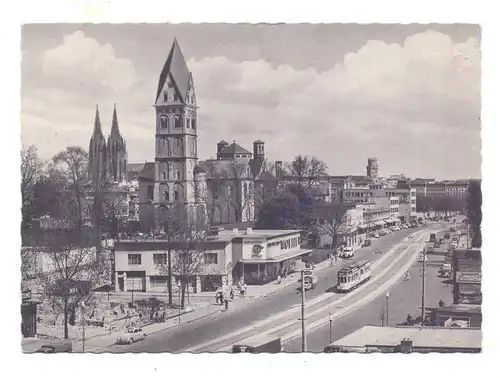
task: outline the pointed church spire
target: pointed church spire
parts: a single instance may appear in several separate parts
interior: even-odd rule
[[[111,135],[120,135],[118,122],[117,117],[116,107],[116,103],[114,103],[114,107],[113,114],[111,131]]]
[[[169,76],[171,77],[181,97],[182,101],[184,101],[187,94],[191,74],[187,66],[187,64],[180,48],[176,38],[174,38],[167,60],[161,72],[155,103],[156,103],[162,91]]]
[[[103,136],[100,120],[99,113],[98,105],[96,105],[96,112],[94,126],[93,136],[97,136],[98,135]]]

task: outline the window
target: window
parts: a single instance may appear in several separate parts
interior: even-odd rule
[[[190,128],[190,119],[188,118],[186,118],[186,128]]]
[[[191,253],[179,253],[179,255],[178,257],[182,264],[187,265],[191,265],[193,262]]]
[[[176,179],[178,179],[179,181],[180,177],[180,170],[177,170],[176,173]]]
[[[168,126],[168,118],[165,116],[161,116],[160,119],[160,127],[163,128],[167,128]]]
[[[204,264],[218,264],[218,254],[216,253],[205,253],[204,256]]]
[[[175,116],[174,119],[174,127],[176,128],[180,128],[181,126],[181,121],[179,116]]]
[[[151,185],[150,184],[147,188],[147,199],[149,200],[153,200],[154,195],[153,192],[153,186]]]
[[[177,147],[180,147],[181,145],[181,140],[182,139],[178,138],[176,140]]]
[[[175,201],[179,200],[179,194],[177,190],[175,191],[174,192],[174,200],[177,200]]]
[[[167,102],[168,100],[168,92],[166,91],[163,92],[164,101]]]
[[[165,180],[166,178],[166,172],[162,172],[162,179]]]
[[[196,129],[196,120],[194,119],[192,119],[191,123],[192,129]]]
[[[175,91],[173,95],[174,101],[177,101],[178,99],[177,93]]]
[[[155,265],[161,265],[166,264],[167,260],[167,256],[168,255],[159,253],[157,254],[153,254],[153,261]]]
[[[131,265],[141,265],[142,263],[142,258],[141,254],[128,254],[128,264]]]
[[[164,197],[165,201],[170,201],[170,199],[169,192],[167,191],[164,192]]]

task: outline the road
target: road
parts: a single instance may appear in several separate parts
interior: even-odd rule
[[[300,296],[297,292],[297,288],[292,285],[277,292],[268,297],[251,300],[243,305],[234,308],[229,311],[188,324],[182,324],[175,328],[149,335],[145,342],[127,346],[113,346],[104,350],[103,352],[168,352],[197,351],[196,347],[206,344],[208,346],[218,338],[236,333],[244,328],[257,323],[261,323],[281,312],[296,309],[300,302]],[[356,259],[370,258],[372,261],[379,259],[385,255],[374,254],[374,250],[387,251],[395,248],[411,234],[418,232],[430,233],[431,229],[410,229],[392,233],[373,243],[371,247],[361,249],[356,252]],[[340,261],[335,267],[322,270],[318,272],[319,280],[317,287],[314,291],[307,293],[307,301],[312,302],[326,293],[331,292],[336,283],[336,274],[341,264]],[[437,228],[432,223],[428,228]]]
[[[399,280],[389,291],[389,326],[405,324],[409,312],[414,320],[421,316],[422,286],[422,263],[416,261],[410,271],[411,276],[409,281]],[[338,319],[332,323],[332,333],[331,340],[335,341],[366,325],[383,325],[387,307],[385,293]],[[426,298],[425,302],[427,311],[437,307],[440,299],[447,304],[452,303],[452,286],[448,284],[448,279],[438,278],[438,270],[444,259],[444,255],[429,255],[426,267]],[[321,352],[330,343],[330,327],[328,323],[307,334],[307,352]],[[286,352],[301,352],[301,337],[286,341]],[[444,232],[438,233],[438,237],[443,238]]]

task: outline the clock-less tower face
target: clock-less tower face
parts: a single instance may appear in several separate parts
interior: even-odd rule
[[[192,76],[188,69],[181,51],[175,39],[161,75],[155,101],[156,117],[155,150],[155,188],[154,197],[155,203],[164,204],[182,203],[187,205],[195,203],[194,169],[197,163],[197,128],[196,101]]]

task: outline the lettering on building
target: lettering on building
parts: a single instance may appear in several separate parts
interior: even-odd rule
[[[459,283],[481,283],[482,275],[482,273],[472,272],[456,272],[456,282]]]
[[[261,257],[261,251],[263,250],[263,246],[257,244],[253,246],[252,251],[252,257]]]

